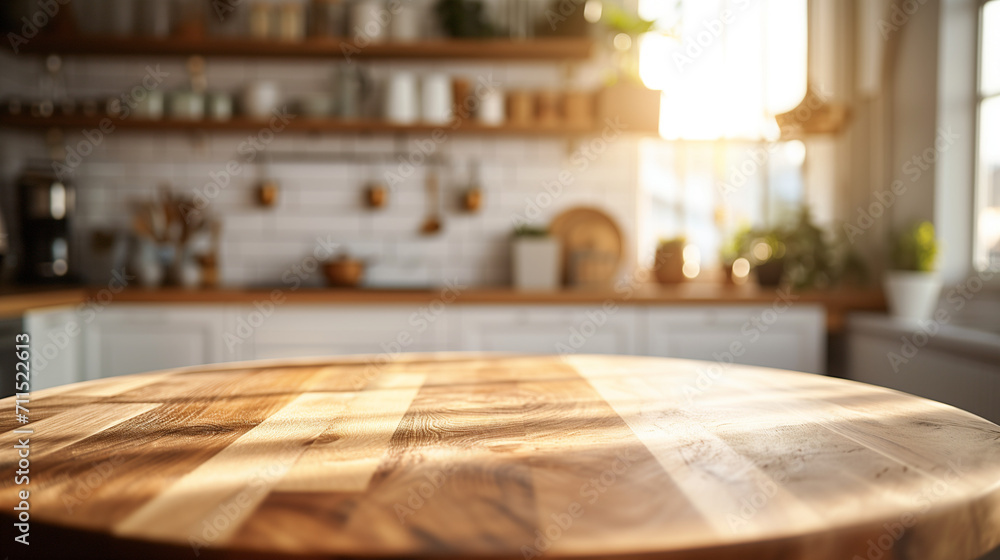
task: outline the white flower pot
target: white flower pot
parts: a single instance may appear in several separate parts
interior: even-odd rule
[[[891,315],[898,318],[918,320],[931,318],[939,300],[942,284],[937,274],[933,272],[901,271],[889,271],[884,280],[884,287]]]
[[[518,289],[535,290],[554,290],[560,287],[560,245],[558,239],[546,237],[524,237],[515,239],[512,244],[512,257],[514,286]]]

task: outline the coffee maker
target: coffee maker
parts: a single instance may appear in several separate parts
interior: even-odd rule
[[[19,235],[22,252],[18,268],[18,282],[31,285],[70,283],[75,282],[71,262],[71,218],[74,211],[75,193],[71,184],[59,178],[51,171],[30,169],[23,173],[18,182],[18,209]]]

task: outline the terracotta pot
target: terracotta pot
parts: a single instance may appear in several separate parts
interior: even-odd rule
[[[356,287],[360,285],[364,276],[365,265],[363,261],[346,257],[341,257],[336,260],[328,262],[324,264],[324,271],[329,285],[335,287]]]
[[[683,245],[676,243],[668,243],[657,248],[654,267],[656,277],[660,284],[675,284],[683,282],[687,279],[683,273],[684,260],[683,255]]]
[[[507,102],[507,119],[511,124],[525,126],[532,124],[535,118],[535,98],[530,92],[524,91],[513,91],[508,93]]]
[[[582,127],[591,126],[594,118],[593,95],[587,92],[572,91],[564,94],[563,103],[564,117],[568,124]]]
[[[544,126],[554,126],[559,123],[560,118],[559,96],[556,91],[548,90],[538,91],[536,98],[536,120],[539,125]]]

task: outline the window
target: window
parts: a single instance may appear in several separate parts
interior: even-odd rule
[[[696,2],[668,2],[661,0],[640,0],[640,16],[655,20],[663,34],[647,34],[641,41],[639,74],[648,87],[662,90],[660,131],[662,139],[643,139],[640,153],[642,194],[639,239],[640,258],[649,260],[658,239],[683,235],[696,246],[703,266],[717,263],[720,246],[742,225],[772,225],[799,206],[804,200],[802,169],[807,151],[801,141],[776,142],[778,131],[774,116],[792,109],[806,96],[807,30],[806,0],[700,0]]]
[[[981,14],[979,72],[978,136],[976,212],[977,232],[974,248],[974,258],[977,268],[1000,270],[1000,0],[991,0],[984,4]]]

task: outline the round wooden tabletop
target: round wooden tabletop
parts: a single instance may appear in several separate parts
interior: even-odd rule
[[[603,356],[546,357],[442,354],[344,358],[333,361],[250,363],[185,369],[100,380],[41,391],[30,396],[30,424],[16,423],[13,398],[3,400],[0,497],[5,528],[23,490],[30,490],[31,550],[59,549],[103,557],[367,557],[622,558],[924,559],[969,560],[1000,544],[1000,426],[943,404],[884,389],[810,374],[682,360]],[[28,438],[31,482],[15,484],[19,441]]]

